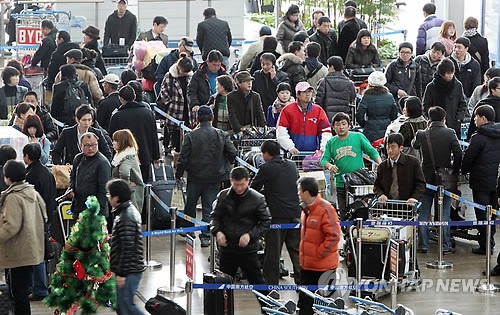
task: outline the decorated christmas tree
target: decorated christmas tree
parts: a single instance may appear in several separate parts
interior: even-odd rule
[[[55,308],[54,314],[66,313],[68,315],[73,315],[79,307],[82,315],[94,314],[100,305],[114,308],[116,299],[115,294],[115,282],[111,272],[109,259],[110,249],[105,217],[99,214],[99,204],[96,196],[89,196],[86,202],[87,209],[80,214],[76,223],[72,228],[69,237],[64,246],[56,271],[53,275],[50,284],[51,292],[49,296],[44,299],[44,303],[50,307]]]

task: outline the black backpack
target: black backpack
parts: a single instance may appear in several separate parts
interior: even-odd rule
[[[84,90],[81,86],[83,82],[81,81],[68,82],[68,86],[66,89],[64,97],[64,112],[68,114],[70,113],[74,114],[77,107],[83,104],[89,104],[89,100],[88,100]]]
[[[156,57],[157,56],[153,57],[150,63],[145,67],[141,70],[142,76],[144,78],[151,81],[156,81],[156,77],[155,76],[158,65],[156,62]]]

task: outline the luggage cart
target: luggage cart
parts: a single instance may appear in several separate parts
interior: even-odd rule
[[[363,311],[360,314],[372,314],[382,314],[405,315],[414,315],[413,311],[407,307],[399,303],[394,310],[381,303],[376,302],[368,299],[363,299],[352,296],[350,296],[349,299],[354,302],[357,309]]]
[[[321,289],[313,292],[303,287],[299,287],[298,291],[300,291],[308,296],[313,299],[313,310],[316,314],[320,314],[345,315],[354,314],[353,312],[345,309],[345,302],[342,298],[338,298],[334,299],[325,297],[321,294]]]
[[[276,139],[276,129],[272,127],[257,127],[253,126],[243,130],[243,135],[236,137],[238,141],[238,151],[241,157],[247,152],[252,151],[256,151],[260,152],[260,147],[264,141],[272,139]]]
[[[314,177],[318,181],[319,187],[319,191],[322,195],[328,199],[331,194],[330,172],[325,170],[320,164],[320,160],[321,156],[314,156],[315,152],[302,151],[297,155],[289,155],[288,158],[294,162],[299,173],[299,177]]]
[[[460,313],[454,312],[447,310],[441,309],[437,309],[435,313],[435,315],[463,315]]]
[[[265,303],[269,307],[265,307],[261,308],[269,314],[295,314],[296,310],[297,310],[297,306],[295,302],[291,300],[285,301],[280,300],[280,296],[278,292],[273,290],[267,296],[255,290],[251,290],[261,302]]]

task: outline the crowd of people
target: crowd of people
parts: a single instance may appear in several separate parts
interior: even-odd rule
[[[119,238],[140,238],[145,184],[151,182],[152,167],[159,167],[161,153],[153,105],[193,129],[182,141],[179,126],[167,119],[164,129],[164,151],[173,155],[176,181],[187,177],[185,214],[196,217],[196,204],[201,197],[203,221],[210,222],[211,230],[199,234],[202,248],[210,246],[210,232],[214,235],[220,250],[220,270],[232,276],[241,268],[252,284],[278,284],[281,248],[285,244],[292,260],[295,284],[317,284],[323,273],[338,268],[338,246],[341,236],[339,220],[345,218],[348,210],[344,175],[364,167],[363,153],[378,164],[374,193],[381,203],[397,198],[411,204],[422,201],[419,221],[429,221],[435,192],[425,188],[425,184],[439,184],[438,170],[469,174],[474,203],[497,205],[500,126],[500,71],[489,66],[487,40],[478,33],[478,19],[466,18],[464,35],[457,36],[455,22],[439,19],[431,2],[423,7],[425,22],[419,27],[416,49],[408,42],[399,43],[398,56],[382,73],[378,53],[367,24],[357,16],[355,1],[346,1],[342,20],[336,29],[322,10],[316,10],[311,16],[312,27],[306,30],[300,18],[300,8],[293,4],[288,8],[275,37],[267,25],[260,28],[260,38],[244,53],[235,76],[227,74],[232,37],[229,24],[218,17],[214,8],[205,9],[194,40],[185,35],[172,51],[161,60],[150,78],[133,69],[117,74],[107,72],[98,43],[101,31],[92,25],[83,30],[84,49],[72,41],[68,32],[57,30],[50,20],[41,21],[41,30],[44,37],[32,60],[32,66],[41,66],[46,74],[46,89],[52,93],[43,105],[23,75],[23,66],[13,59],[2,71],[3,86],[0,90],[0,119],[10,119],[10,125],[27,136],[30,143],[23,148],[24,165],[16,160],[15,149],[5,145],[0,147],[0,167],[6,180],[1,185],[0,211],[6,219],[0,224],[0,248],[17,252],[18,259],[0,259],[0,267],[8,268],[16,314],[29,314],[29,299],[41,299],[48,294],[40,243],[44,230],[51,230],[58,242],[64,242],[55,219],[56,184],[46,165],[72,165],[68,188],[75,220],[84,209],[87,196],[96,195],[111,232],[111,270],[116,273],[118,305],[130,314],[139,314],[126,292],[136,292],[143,271],[142,240],[127,247],[114,246]],[[127,10],[128,0],[119,0],[115,11],[106,19],[103,45],[127,46],[132,52],[135,40],[159,41],[168,45],[167,18],[155,16],[151,30],[137,34],[137,17]],[[238,152],[232,140],[255,127],[276,127],[276,139],[264,141],[260,149],[265,162],[252,180],[246,168],[232,167]],[[335,207],[320,194],[318,181],[310,177],[300,177],[295,164],[281,156],[283,150],[293,155],[314,151],[321,156],[320,165],[331,175],[337,198]],[[352,107],[357,97],[354,83],[346,75],[345,69],[370,69],[367,86],[353,116]],[[420,227],[418,249],[423,254],[429,249],[429,233],[427,227]],[[299,297],[300,315],[312,314],[312,299],[301,293]],[[486,248],[485,227],[479,227],[479,246],[472,253],[483,255],[494,248]],[[467,138],[470,142],[464,153],[460,146],[461,124],[470,120]],[[269,230],[270,224],[300,223],[301,230]],[[388,156],[384,161],[371,143],[384,138]],[[443,253],[453,253],[449,228],[444,228]],[[265,258],[261,269],[256,252],[262,236],[265,240]],[[6,210],[11,202],[22,200],[23,210],[15,215]],[[450,221],[451,199],[445,196],[443,221]],[[28,244],[34,253],[28,257],[15,249]],[[194,58],[195,41],[204,61],[198,64]],[[124,252],[134,253],[126,263],[116,257]],[[9,225],[28,221],[32,223],[14,231]],[[24,210],[37,205],[43,210],[34,214]],[[14,246],[9,240],[15,234],[23,235]],[[476,208],[476,219],[485,220],[485,213]],[[352,132],[354,119],[363,132]],[[500,275],[500,265],[491,270],[491,275]]]

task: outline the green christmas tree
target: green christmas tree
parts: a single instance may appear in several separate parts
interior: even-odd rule
[[[44,299],[44,303],[50,307],[55,308],[54,314],[66,313],[68,315],[73,315],[79,307],[82,315],[94,314],[100,305],[115,308],[116,301],[115,288],[115,281],[110,270],[110,246],[108,242],[108,235],[105,216],[99,215],[99,204],[96,196],[89,196],[86,202],[87,209],[80,213],[78,220],[71,230],[70,235],[64,247],[57,267],[50,284],[51,292],[49,296]]]

